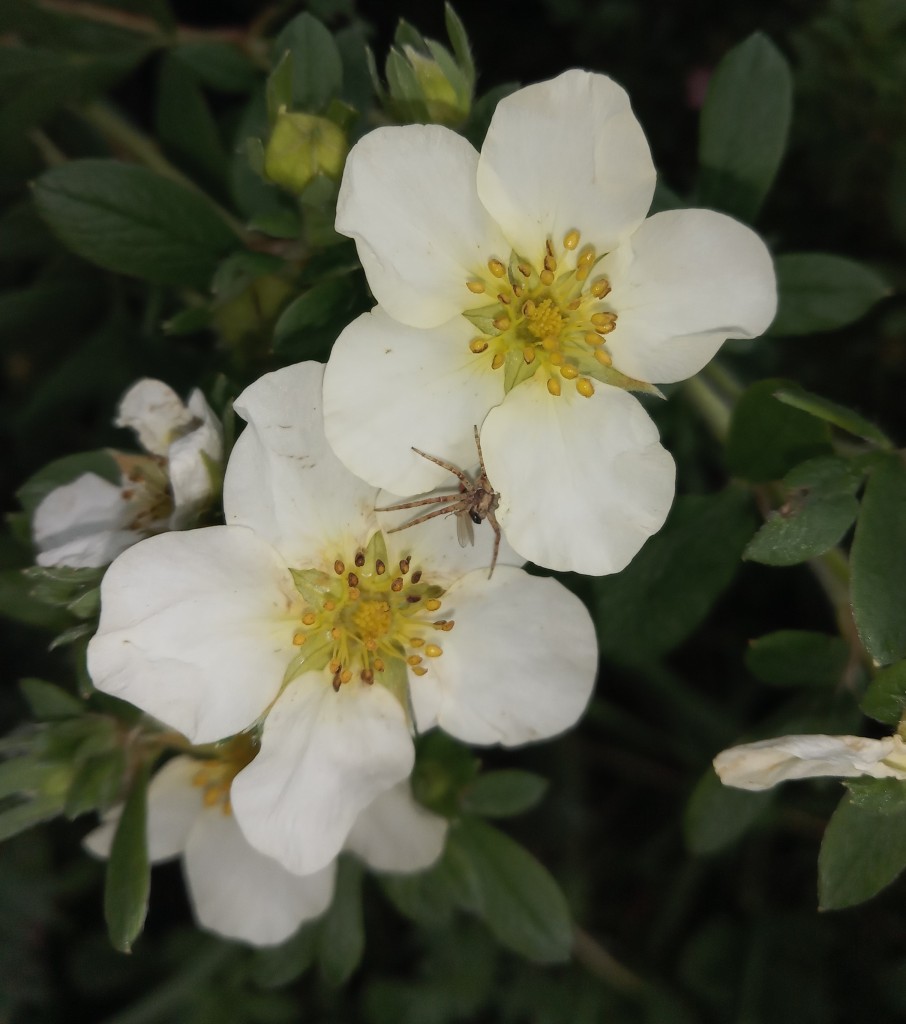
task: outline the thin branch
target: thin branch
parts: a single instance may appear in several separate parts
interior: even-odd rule
[[[616,990],[625,994],[636,994],[644,988],[644,980],[618,961],[590,935],[579,926],[575,926],[573,952],[577,960],[591,973]]]

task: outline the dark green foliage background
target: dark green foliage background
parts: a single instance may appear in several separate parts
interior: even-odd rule
[[[535,810],[495,823],[533,853],[560,882],[581,931],[574,963],[540,969],[503,950],[475,919],[417,897],[418,929],[397,911],[406,898],[350,874],[348,885],[364,885],[365,960],[356,973],[355,902],[336,904],[319,948],[307,932],[280,954],[254,954],[194,931],[177,867],[156,868],[147,929],[128,958],[110,949],[103,918],[102,868],[79,852],[86,821],[58,821],[0,845],[0,1021],[130,1024],[313,1020],[375,1024],[475,1021],[825,1024],[893,1020],[906,1013],[906,882],[853,909],[817,912],[816,858],[823,831],[843,791],[837,782],[806,783],[764,796],[722,789],[708,769],[714,753],[738,741],[799,731],[881,735],[841,685],[840,647],[813,634],[837,634],[834,610],[805,566],[780,568],[742,559],[770,493],[728,479],[777,480],[804,458],[826,454],[828,431],[791,409],[796,456],[778,444],[779,462],[759,476],[748,454],[715,441],[682,388],[650,408],[677,463],[680,497],[666,528],[620,578],[567,580],[595,614],[603,654],[597,695],[581,727],[558,741],[518,752],[482,752],[483,767],[534,771],[551,781]],[[765,0],[757,5],[659,0],[505,0],[457,6],[473,44],[481,93],[508,82],[536,82],[574,65],[607,72],[627,87],[665,185],[694,197],[701,82],[728,50],[756,30],[768,34],[794,68],[795,95],[788,156],[755,224],[778,252],[825,252],[860,260],[884,274],[896,294],[850,328],[728,345],[725,364],[746,384],[770,378],[791,382],[863,413],[900,444],[906,437],[906,257],[906,22],[895,0]],[[226,88],[205,90],[214,123],[180,134],[166,112],[168,89],[179,94],[180,64],[119,30],[86,22],[73,37],[56,39],[44,64],[0,80],[0,313],[2,482],[5,513],[20,511],[14,489],[52,458],[132,442],[109,424],[118,395],[139,375],[159,376],[183,393],[199,383],[225,399],[266,369],[297,359],[327,356],[333,330],[312,301],[281,321],[272,350],[269,326],[254,322],[225,352],[205,328],[167,334],[160,326],[181,311],[164,278],[151,285],[99,269],[61,246],[37,215],[28,183],[44,170],[46,155],[31,129],[37,106],[44,136],[71,157],[109,157],[95,127],[68,114],[65,103],[108,90],[121,110],[162,143],[172,162],[226,205],[231,198],[225,167],[242,114],[242,97]],[[0,731],[6,733],[27,715],[18,678],[72,679],[73,649],[47,652],[51,612],[29,601],[14,572],[0,574],[4,677],[0,695]],[[314,0],[307,7],[334,31],[367,30],[380,63],[401,15],[434,39],[445,39],[440,3],[358,4],[348,0]],[[174,0],[171,10],[180,24],[242,28],[262,12],[263,4]],[[775,651],[786,643],[813,652],[821,678],[792,680]],[[23,10],[40,37],[40,4],[11,0],[0,9],[0,32],[21,32]],[[363,284],[341,246],[335,277],[351,282],[342,319],[368,304]],[[6,534],[0,540],[0,569],[28,565],[28,551]],[[78,76],[56,52],[81,47],[92,54],[92,74]],[[219,278],[223,297],[240,292],[249,268],[234,266]],[[118,9],[154,15],[165,0],[122,0]],[[842,813],[854,817],[883,813],[850,795]],[[878,831],[903,843],[903,822],[890,813]],[[749,642],[779,631],[799,633],[754,646]],[[339,300],[335,285],[321,283],[329,308]],[[36,200],[53,202],[46,178]],[[285,20],[302,5],[281,4]],[[459,842],[487,840],[479,830]]]

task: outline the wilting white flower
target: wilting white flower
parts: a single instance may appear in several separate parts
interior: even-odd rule
[[[685,378],[701,370],[727,338],[751,338],[766,330],[776,311],[775,279],[768,250],[752,231],[727,216],[707,210],[678,210],[646,217],[656,177],[646,141],[623,89],[602,75],[570,70],[554,80],[517,91],[497,106],[480,155],[460,135],[433,124],[380,128],[363,137],[348,157],[338,203],[336,230],[353,238],[378,306],[352,323],[337,340],[325,375],[326,434],[337,455],[351,470],[374,484],[408,496],[446,483],[442,470],[413,453],[412,446],[462,466],[474,464],[473,426],[478,424],[490,483],[501,494],[497,517],[513,549],[540,565],[592,574],[620,571],[664,521],[674,493],[674,466],[649,416],[630,392]]]
[[[906,744],[898,734],[880,739],[850,736],[815,735],[794,735],[740,745],[721,752],[713,761],[715,771],[725,785],[750,790],[765,790],[787,780],[826,776],[845,778],[864,776],[906,780]]]
[[[268,945],[284,941],[305,921],[316,918],[329,907],[334,892],[335,862],[310,875],[296,875],[248,844],[232,813],[228,791],[235,773],[247,760],[241,741],[232,745],[239,758],[221,755],[208,761],[180,755],[167,763],[152,779],[148,792],[147,836],[150,862],[156,864],[181,856],[189,896],[198,924],[212,932],[256,945]],[[406,782],[387,791],[359,815],[344,847],[364,860],[370,867],[382,872],[410,873],[429,867],[442,853],[447,828],[445,820],[415,804]],[[122,808],[114,808],[85,840],[86,847],[98,857],[108,857]]]
[[[230,800],[242,830],[253,846],[301,875],[321,869],[336,856],[361,810],[410,773],[414,757],[410,726],[423,730],[437,725],[467,742],[517,744],[553,735],[574,724],[591,695],[597,660],[594,628],[582,602],[554,580],[531,577],[512,565],[515,556],[505,544],[492,579],[487,579],[492,535],[482,530],[475,547],[460,548],[448,523],[438,520],[386,537],[377,532],[376,491],[344,469],[325,442],[320,400],[323,366],[308,362],[267,375],[248,388],[235,403],[248,425],[233,450],[223,486],[227,526],[156,536],[124,552],[107,571],[102,585],[100,626],[88,649],[88,669],[97,688],[130,701],[200,744],[261,727],[261,750],[234,780]]]
[[[137,381],[122,397],[114,425],[133,428],[148,455],[133,455],[116,451],[110,452],[121,472],[119,485],[88,472],[49,492],[36,508],[32,525],[39,566],[101,567],[108,564],[122,551],[144,538],[161,532],[188,528],[213,497],[223,456],[222,428],[199,389],[193,391],[186,405],[167,384],[148,378]]]

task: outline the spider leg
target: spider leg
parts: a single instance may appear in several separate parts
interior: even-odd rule
[[[479,433],[477,425],[473,425],[474,438],[478,454],[481,471],[487,480],[487,478],[480,441]]]
[[[441,515],[449,515],[461,510],[455,506],[451,506],[453,507],[436,509],[405,524],[394,528],[387,531],[387,533],[399,532],[408,528],[422,523]]]
[[[472,489],[472,483],[468,476],[457,467],[450,463],[429,454],[412,446],[412,450],[424,458],[454,474],[468,489]]]
[[[452,494],[425,498],[384,507],[377,507],[373,510],[381,512],[395,511],[422,506],[430,504],[447,503],[461,500],[461,494]]]
[[[492,575],[497,561],[501,539],[501,530],[495,516],[494,511],[489,511],[486,518],[490,523],[493,529],[495,538],[491,564],[488,576],[489,580]]]

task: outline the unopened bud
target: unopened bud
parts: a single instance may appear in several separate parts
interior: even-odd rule
[[[349,147],[345,134],[334,122],[314,115],[282,110],[277,117],[264,154],[264,172],[270,180],[298,195],[320,174],[333,179],[339,178],[342,173]]]

